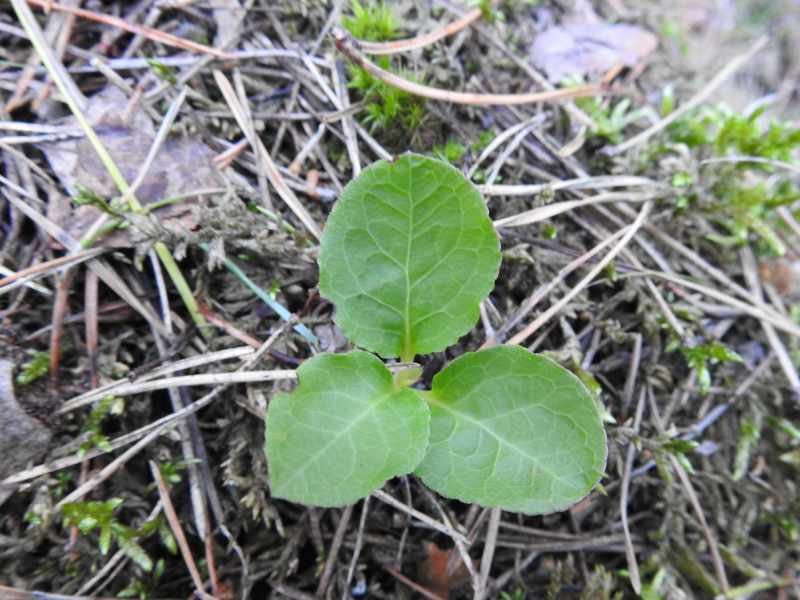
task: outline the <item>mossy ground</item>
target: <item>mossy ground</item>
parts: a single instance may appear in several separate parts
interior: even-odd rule
[[[347,126],[321,82],[340,97],[354,74],[324,34],[336,2],[255,2],[233,34],[231,49],[297,47],[329,63],[305,63],[291,56],[212,63],[193,71],[175,131],[219,155],[245,137],[213,76],[215,67],[246,91],[250,124],[312,219],[322,226],[340,188],[352,177],[352,141],[363,166],[379,157],[375,147],[437,154],[467,171],[495,137],[529,119],[528,135],[510,135],[471,175],[477,184],[537,184],[585,178],[585,187],[518,195],[486,194],[491,215],[497,221],[547,204],[605,194],[603,176],[646,176],[651,184],[621,186],[616,201],[577,208],[542,222],[500,230],[505,261],[481,323],[447,354],[419,358],[427,374],[500,331],[509,339],[576,286],[603,253],[564,278],[530,311],[525,301],[571,262],[632,222],[643,204],[624,196],[648,193],[653,204],[644,225],[614,261],[523,343],[573,369],[597,392],[609,415],[610,454],[604,487],[568,512],[533,518],[503,513],[490,572],[491,598],[633,598],[621,516],[621,492],[628,485],[627,520],[645,598],[722,598],[721,566],[735,598],[789,598],[799,594],[800,491],[797,484],[800,417],[796,369],[799,359],[794,265],[800,245],[794,219],[797,179],[798,59],[797,2],[720,2],[686,1],[675,3],[596,2],[599,19],[637,24],[659,34],[661,43],[638,78],[624,83],[619,95],[578,103],[604,130],[593,137],[562,106],[479,107],[395,97],[397,115],[380,112],[381,90],[351,86]],[[14,385],[18,402],[54,432],[42,461],[73,460],[71,465],[26,480],[0,510],[0,586],[65,594],[166,598],[187,597],[194,587],[184,560],[172,547],[163,516],[151,515],[159,500],[148,462],[160,465],[202,579],[214,571],[221,597],[417,597],[401,576],[440,591],[429,579],[438,555],[428,545],[453,543],[379,497],[346,510],[317,510],[270,499],[263,451],[264,409],[271,396],[292,386],[289,380],[233,385],[179,429],[155,439],[82,498],[67,522],[53,506],[121,454],[120,448],[81,462],[80,449],[98,449],[204,396],[210,387],[183,387],[174,400],[165,388],[126,396],[123,411],[100,414],[89,406],[55,416],[58,406],[101,383],[145,376],[160,366],[153,330],[137,312],[101,283],[93,312],[84,292],[93,285],[85,265],[38,280],[52,293],[61,286],[66,312],[57,381]],[[164,343],[165,363],[265,340],[282,326],[282,319],[218,261],[222,253],[314,333],[323,350],[343,349],[343,339],[332,326],[332,306],[317,295],[316,242],[267,180],[259,155],[247,147],[234,156],[218,192],[208,195],[191,229],[134,228],[139,249],[108,249],[105,259],[142,301],[159,310],[159,280],[144,250],[157,239],[168,241],[195,296],[217,319],[205,338],[198,335],[168,279],[166,287],[177,335]],[[537,87],[520,65],[537,30],[576,14],[571,2],[500,2],[494,18],[427,48],[392,58],[391,67],[433,87],[480,92],[521,92]],[[57,295],[19,287],[0,296],[0,354],[22,365],[29,351],[48,351]],[[61,223],[70,206],[60,174],[45,159],[47,139],[0,147],[0,174],[29,193],[36,210]],[[0,195],[0,264],[16,272],[64,254],[39,226],[25,216]],[[391,481],[383,491],[438,521],[448,518],[470,536],[472,560],[482,557],[488,514],[479,508],[437,498],[412,477]],[[69,44],[116,60],[130,47],[134,59],[193,55],[147,39],[136,49],[133,35],[82,18],[68,25],[56,10],[38,19],[54,28],[71,27]],[[771,41],[716,90],[699,111],[628,151],[610,156],[608,150],[660,120],[666,97],[678,108],[764,33]],[[9,7],[0,11],[0,103],[9,102],[33,53]],[[200,1],[184,9],[162,9],[155,27],[208,45],[226,25],[225,14]],[[142,101],[156,128],[178,93],[163,69],[141,64],[116,71],[129,85],[166,90]],[[412,36],[454,18],[446,5],[391,1],[397,36]],[[25,101],[2,118],[12,123],[53,124],[67,111],[59,101],[37,102],[47,78],[37,70]],[[311,353],[306,338],[287,327],[254,370],[290,370]],[[108,85],[108,73],[91,69],[81,51],[66,50],[63,61],[86,96]],[[724,144],[712,123],[707,143],[690,143],[714,105],[729,106],[732,142]],[[229,372],[241,364],[237,359],[195,366],[177,375]],[[207,544],[198,537],[197,498],[205,504],[212,526]],[[473,597],[456,559],[451,598]],[[87,350],[86,320],[100,323],[96,352]],[[91,9],[127,15],[131,4],[105,1]],[[733,155],[757,156],[772,163],[713,163]],[[120,564],[83,588],[121,548]],[[758,105],[765,109],[753,133],[745,119]],[[787,139],[768,135],[770,120],[782,123]],[[630,447],[635,448],[631,474],[625,465]],[[21,195],[3,181],[3,193]]]

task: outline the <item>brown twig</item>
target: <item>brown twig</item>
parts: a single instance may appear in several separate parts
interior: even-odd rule
[[[214,597],[204,591],[204,584],[192,555],[185,535],[170,498],[168,490],[158,467],[153,461],[149,461],[149,464],[153,478],[156,482],[160,498],[163,504],[164,513],[168,521],[190,574],[198,596],[205,598],[212,598]]]
[[[4,278],[0,279],[0,289],[8,285],[21,278],[37,275],[44,275],[51,269],[55,269],[66,264],[83,262],[106,252],[106,249],[98,248],[93,248],[75,252],[61,257],[37,264],[22,270],[16,272]]]
[[[352,39],[343,29],[335,28],[332,33],[336,47],[352,62],[356,64],[381,81],[410,94],[430,99],[460,104],[484,106],[493,105],[514,105],[540,103],[552,103],[578,97],[603,95],[609,92],[604,87],[593,85],[584,85],[550,91],[516,94],[487,94],[451,91],[422,85],[405,79],[378,67],[356,49]]]
[[[49,372],[51,386],[57,386],[59,377],[59,368],[62,351],[61,340],[64,328],[64,322],[68,309],[68,303],[69,289],[75,273],[74,269],[67,269],[58,280],[52,315],[52,324],[50,340]]]
[[[198,310],[211,324],[221,328],[229,335],[242,342],[256,349],[260,348],[263,343],[237,328],[232,324],[218,315],[202,302],[198,302]]]
[[[91,11],[44,0],[27,0],[29,4],[41,8],[48,6],[52,9],[72,14],[76,16],[108,25],[139,35],[160,43],[190,51],[207,54],[223,60],[232,60],[232,55],[226,52],[149,27],[137,25],[120,18]]]

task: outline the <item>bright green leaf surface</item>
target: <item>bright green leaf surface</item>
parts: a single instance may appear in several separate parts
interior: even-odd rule
[[[299,384],[294,393],[279,395],[271,401],[267,415],[266,450],[269,466],[272,496],[316,506],[342,506],[356,501],[382,486],[389,478],[411,472],[424,456],[428,438],[430,417],[428,407],[416,391],[395,386],[391,373],[377,357],[360,350],[343,354],[321,354],[305,362],[298,370]]]
[[[428,452],[416,472],[426,484],[443,495],[478,504],[531,514],[548,513],[564,509],[587,495],[603,473],[606,457],[606,441],[598,410],[590,394],[577,377],[547,358],[533,354],[519,346],[503,346],[464,355],[455,360],[434,378],[432,390],[427,397],[431,408],[431,431]]]
[[[330,216],[324,231],[319,261],[321,294],[336,303],[336,323],[354,343],[386,357],[401,357],[408,361],[415,355],[443,350],[472,328],[479,316],[479,304],[493,288],[501,260],[498,239],[479,192],[458,170],[438,160],[407,153],[392,162],[380,161],[370,166],[346,187]]]

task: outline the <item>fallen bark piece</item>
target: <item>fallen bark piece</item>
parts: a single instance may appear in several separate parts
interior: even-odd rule
[[[25,468],[29,462],[39,457],[46,451],[51,438],[51,433],[49,429],[28,415],[16,400],[13,381],[13,363],[0,359],[0,481]],[[0,485],[0,505],[13,493],[14,488]]]

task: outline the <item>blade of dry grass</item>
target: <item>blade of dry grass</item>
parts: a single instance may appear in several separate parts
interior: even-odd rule
[[[644,222],[652,207],[652,203],[648,201],[641,209],[637,218],[631,225],[626,228],[625,234],[621,238],[602,260],[598,262],[586,276],[567,294],[508,341],[508,344],[521,344],[531,335],[565,306],[597,276],[625,247],[636,234]]]
[[[306,228],[318,241],[321,237],[321,230],[306,209],[286,184],[262,141],[257,136],[253,135],[253,139],[248,138],[254,151],[258,157],[270,182],[277,191],[280,196]],[[244,116],[245,112],[229,81],[219,70],[212,73],[217,84],[243,132],[247,135],[250,128]]]

